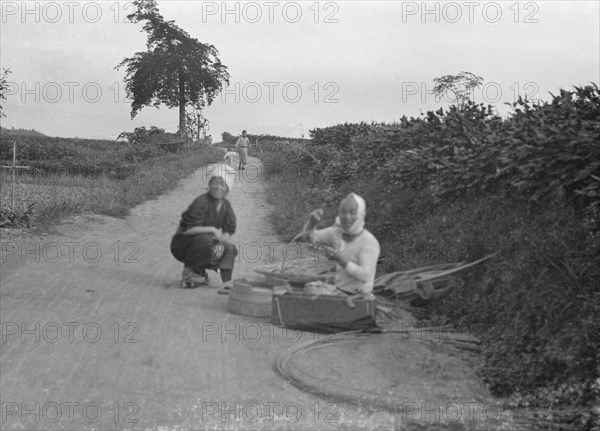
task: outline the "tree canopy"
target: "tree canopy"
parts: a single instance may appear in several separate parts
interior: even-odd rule
[[[6,92],[8,88],[8,84],[7,77],[10,72],[10,69],[3,69],[2,73],[0,76],[0,102],[4,102],[7,100],[6,93]],[[3,109],[2,105],[0,105],[0,118],[6,116],[6,115]]]
[[[128,96],[131,100],[131,115],[133,119],[144,106],[158,107],[163,104],[170,108],[179,107],[179,130],[183,135],[186,124],[185,106],[190,105],[197,109],[201,109],[212,102],[222,89],[224,83],[229,84],[229,75],[226,66],[221,63],[217,50],[213,45],[201,43],[171,21],[165,20],[158,10],[155,0],[135,0],[136,11],[127,17],[134,22],[145,22],[142,30],[148,34],[147,51],[135,53],[132,57],[126,58],[115,68],[126,67],[125,83]]]
[[[434,78],[434,94],[438,96],[445,96],[449,92],[453,94],[455,99],[456,104],[459,109],[464,108],[468,101],[472,100],[473,91],[483,83],[483,78],[475,75],[470,72],[463,71],[455,75],[446,75],[438,78]]]

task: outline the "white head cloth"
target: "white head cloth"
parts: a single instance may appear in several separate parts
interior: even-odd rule
[[[357,218],[353,224],[348,230],[344,230],[341,226],[339,217],[340,216],[336,217],[335,223],[345,234],[354,235],[361,233],[364,228],[365,219],[366,213],[366,204],[363,198],[353,192],[348,195],[343,199],[352,198],[356,202],[357,206]]]

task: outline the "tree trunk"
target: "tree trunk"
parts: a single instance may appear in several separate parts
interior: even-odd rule
[[[201,131],[200,118],[200,114],[197,114],[197,139],[199,144],[201,141]]]
[[[178,75],[179,83],[179,133],[182,141],[187,143],[187,136],[185,124],[186,120],[185,109],[186,105],[185,90],[185,80],[184,73],[181,68]]]

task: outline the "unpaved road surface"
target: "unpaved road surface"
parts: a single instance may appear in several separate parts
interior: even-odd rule
[[[203,168],[181,182],[176,190],[132,209],[131,216],[121,219],[91,215],[76,216],[57,228],[61,233],[38,241],[30,240],[5,243],[2,256],[1,303],[2,336],[0,373],[2,412],[0,429],[62,429],[79,430],[162,429],[166,430],[243,429],[405,429],[403,416],[334,402],[301,391],[273,372],[273,363],[281,353],[293,345],[314,339],[314,334],[289,331],[270,325],[267,319],[238,316],[225,311],[227,297],[215,294],[219,283],[212,272],[211,287],[186,290],[179,288],[182,265],[170,255],[169,242],[182,213],[196,196],[206,190],[208,168]],[[265,220],[268,211],[261,182],[251,171],[235,178],[229,197],[238,218],[238,230],[233,240],[241,251],[233,278],[253,274],[253,266],[281,259],[282,247]]]

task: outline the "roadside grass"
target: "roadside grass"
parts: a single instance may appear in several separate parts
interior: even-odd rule
[[[260,159],[264,166],[269,166],[268,187],[266,188],[267,202],[276,209],[268,215],[268,219],[277,234],[285,241],[289,241],[301,231],[309,213],[323,204],[318,186],[324,186],[318,182],[318,176],[307,170],[303,171],[299,175],[288,178],[284,172],[288,162],[282,153],[267,152],[252,154]]]
[[[180,180],[186,177],[204,165],[217,162],[222,159],[222,149],[204,146],[179,154],[170,154],[147,160],[137,165],[136,173],[122,181],[106,174],[95,177],[88,177],[81,175],[60,174],[44,175],[19,175],[15,185],[15,206],[14,213],[17,217],[24,214],[33,203],[33,215],[28,223],[21,227],[29,227],[37,234],[49,231],[52,226],[69,216],[84,212],[91,212],[116,217],[126,217],[130,209],[143,202],[153,199],[162,194],[175,188]],[[9,174],[2,177],[0,195],[0,211],[11,212],[12,181]]]
[[[154,198],[174,188],[181,179],[186,177],[202,166],[222,160],[223,154],[220,150],[210,147],[203,147],[198,150],[187,152],[180,155],[172,154],[149,160],[141,165],[136,173],[124,181],[115,181],[107,177],[102,177],[102,181],[96,181],[91,184],[91,210],[97,213],[118,217],[126,216],[130,209],[141,203]]]
[[[266,192],[269,203],[275,208],[270,216],[275,232],[287,240],[300,231],[310,211],[321,206],[326,212],[320,227],[331,224],[340,200],[346,193],[353,191],[364,197],[367,203],[366,227],[380,240],[381,248],[378,274],[449,262],[471,261],[496,252],[493,259],[465,274],[461,283],[454,286],[452,295],[427,305],[426,323],[435,326],[451,324],[458,328],[468,328],[480,340],[485,364],[478,370],[493,393],[506,399],[507,406],[576,407],[579,420],[588,420],[588,408],[600,401],[600,385],[597,376],[600,340],[599,299],[598,289],[600,237],[590,224],[598,219],[597,212],[574,208],[559,199],[550,198],[536,204],[524,200],[519,196],[503,197],[492,194],[483,194],[435,204],[427,191],[385,187],[373,179],[351,178],[335,185],[335,190],[324,181],[314,182],[308,177],[286,182],[281,172],[269,182]],[[285,164],[287,154],[264,153],[256,155],[265,163]]]

